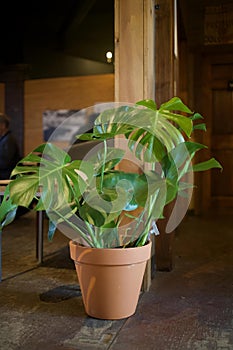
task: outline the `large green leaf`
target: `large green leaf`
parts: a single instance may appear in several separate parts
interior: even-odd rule
[[[166,180],[166,188],[167,192],[166,197],[166,203],[170,203],[176,196],[178,187],[178,170],[177,165],[173,158],[170,154],[168,154],[162,159],[161,164],[160,162],[163,171],[163,175]]]
[[[175,123],[183,130],[188,137],[190,137],[193,130],[193,124],[191,118],[190,118],[180,115],[172,113],[169,113],[165,111],[163,111],[163,116]]]
[[[157,106],[154,100],[150,99],[146,99],[148,100],[143,100],[139,101],[135,104],[140,105],[141,105],[153,110],[157,110]]]
[[[116,211],[120,211],[124,210],[131,211],[137,208],[138,204],[136,199],[140,186],[142,182],[140,175],[135,173],[126,173],[122,171],[111,171],[104,175],[104,178],[102,190],[102,195],[109,196],[110,200],[111,200],[113,205],[112,210]],[[100,191],[99,178],[97,181],[97,186],[99,193]]]
[[[136,180],[139,176],[139,174],[135,173],[127,173],[123,171],[114,170],[112,171],[108,171],[106,174],[105,173],[103,186],[105,187],[112,188],[116,187],[118,183],[122,180],[126,180],[130,182],[128,183],[134,184]]]
[[[92,206],[91,206],[86,203],[84,205],[80,207],[79,212],[80,217],[84,220],[95,226],[99,227],[104,225],[106,221],[105,220],[107,216],[104,211],[102,213],[101,211],[96,209]]]
[[[203,162],[199,163],[193,165],[193,171],[204,171],[209,170],[213,168],[218,168],[222,169],[222,167],[221,165],[216,159],[212,158],[208,160]]]
[[[184,141],[183,135],[173,124],[174,122],[179,125],[186,134],[190,135],[192,128],[192,120],[189,118],[182,115],[171,113],[169,109],[172,106],[182,106],[181,110],[187,112],[187,108],[180,102],[176,102],[168,105],[168,109],[154,110],[155,106],[150,105],[151,108],[141,108],[140,106],[128,107],[127,106],[102,112],[96,120],[95,123],[100,125],[96,125],[95,137],[100,137],[100,133],[103,133],[102,137],[106,138],[122,134],[129,139],[129,147],[131,151],[136,150],[135,155],[140,159],[153,162],[156,159],[161,159],[163,152],[162,145],[168,152],[178,144]],[[143,100],[139,103],[143,104]],[[147,100],[144,104],[147,105]],[[155,143],[157,147],[154,147]]]
[[[173,97],[168,101],[162,104],[161,105],[159,109],[160,111],[164,110],[175,111],[179,111],[184,112],[189,114],[193,114],[193,113],[182,101],[179,97]]]
[[[196,152],[202,149],[206,148],[206,146],[202,144],[194,142],[188,141],[178,144],[174,149],[173,148],[169,154],[169,158],[170,156],[173,160],[175,164],[177,169],[179,169],[183,164],[188,162],[190,164],[192,159]]]
[[[9,185],[7,185],[5,191],[4,190],[4,194],[0,207],[0,232],[2,231],[3,227],[4,227],[11,223],[14,219],[16,215],[17,207],[17,205],[13,204],[11,199],[9,195]]]
[[[94,170],[95,176],[99,175],[101,173],[103,165],[104,163],[104,171],[106,172],[114,168],[123,158],[125,154],[125,151],[121,149],[111,147],[107,147],[107,151],[105,155],[105,150],[102,148],[98,150],[92,155],[88,158],[88,162],[92,164]]]
[[[142,181],[142,184],[138,183],[140,186],[135,195],[136,199],[140,206],[144,207],[152,202],[154,198],[158,197],[158,192],[160,192],[160,195],[164,202],[166,201],[167,191],[167,187],[166,180],[159,172],[153,171],[148,171],[144,174],[140,176],[140,180]]]
[[[21,165],[16,167],[12,174],[17,177],[10,183],[10,192],[12,201],[19,205],[28,207],[35,196],[39,195],[40,199],[38,204],[37,209],[43,210],[48,208],[54,203],[54,199],[58,197],[62,197],[64,201],[69,203],[74,196],[79,197],[85,190],[88,184],[88,181],[92,179],[94,173],[93,166],[87,162],[79,160],[71,162],[71,158],[62,150],[52,144],[43,144],[35,149],[29,156],[24,158],[26,165],[25,167]],[[36,159],[38,162],[34,165],[28,166],[26,163]],[[39,194],[38,191],[41,187],[41,191]],[[33,154],[37,154],[35,159]]]
[[[84,195],[84,201],[79,209],[79,214],[82,219],[93,225],[98,227],[105,226],[111,222],[119,216],[122,210],[122,206],[119,210],[119,206],[113,204],[117,197],[116,191],[112,190],[112,191],[109,190],[100,194],[95,191],[91,191]],[[120,204],[124,206],[124,202]],[[126,204],[126,199],[125,202]]]
[[[36,195],[39,189],[39,183],[37,174],[28,175],[24,173],[23,172],[23,176],[18,177],[10,183],[10,193],[11,199],[13,203],[17,203],[17,205],[28,207],[29,207],[33,199]]]

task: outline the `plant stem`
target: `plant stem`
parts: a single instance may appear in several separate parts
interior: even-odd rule
[[[82,232],[80,228],[75,225],[70,221],[60,214],[58,210],[53,209],[53,210],[58,216],[59,217],[71,227],[80,234],[80,235],[86,242],[87,243],[92,247],[95,247],[94,241],[93,243],[87,236],[86,233]]]
[[[103,164],[101,168],[101,175],[100,188],[101,194],[103,191],[103,184],[104,176],[105,166],[107,154],[107,143],[105,139],[104,142],[104,149],[103,160]]]
[[[152,197],[151,195],[149,199],[148,212],[148,216],[146,220],[145,227],[143,231],[137,241],[135,245],[136,246],[143,246],[146,242],[147,238],[149,234],[152,217],[152,210],[156,200],[156,196],[155,196],[152,201]]]
[[[91,237],[93,244],[95,248],[101,248],[100,243],[99,245],[98,239],[96,239],[94,230],[92,229],[91,224],[85,221],[86,226]]]

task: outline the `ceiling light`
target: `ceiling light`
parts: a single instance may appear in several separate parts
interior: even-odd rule
[[[107,51],[109,52],[106,52],[106,58],[108,63],[111,63],[112,61],[112,57],[113,55],[111,51]]]

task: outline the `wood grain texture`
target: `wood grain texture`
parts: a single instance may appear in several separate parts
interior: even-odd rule
[[[123,102],[134,103],[142,99],[154,99],[154,80],[155,76],[154,55],[154,1],[150,0],[115,0],[115,102]],[[127,171],[138,172],[141,170],[134,161],[130,162],[127,160],[121,163],[120,168]],[[148,262],[143,284],[143,290],[148,290],[151,283],[151,262]],[[120,138],[116,138],[116,147],[121,147],[122,143]]]

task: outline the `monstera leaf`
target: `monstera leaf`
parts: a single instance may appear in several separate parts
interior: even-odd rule
[[[15,202],[19,205],[27,207],[29,206],[34,197],[39,198],[37,209],[46,210],[52,205],[57,198],[63,198],[64,203],[67,202],[71,202],[74,197],[79,198],[85,190],[88,185],[88,181],[92,179],[94,171],[92,165],[87,162],[79,160],[72,161],[69,155],[65,152],[52,144],[49,143],[41,145],[21,161],[17,166],[12,173],[12,177],[16,179],[10,183],[10,195],[13,203]]]

